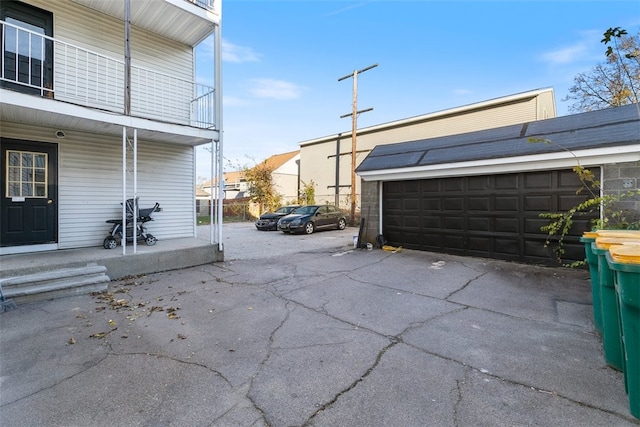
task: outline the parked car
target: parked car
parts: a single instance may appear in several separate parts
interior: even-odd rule
[[[296,208],[301,207],[298,205],[291,205],[287,206],[284,206],[278,209],[274,212],[268,212],[261,215],[258,220],[255,221],[255,225],[258,230],[266,231],[273,230],[277,230],[277,226],[278,220],[284,216],[293,212]]]
[[[346,219],[343,213],[333,205],[307,205],[298,208],[294,212],[279,219],[277,227],[283,232],[288,233],[302,233],[311,234],[317,229],[333,228],[343,230],[346,226]]]

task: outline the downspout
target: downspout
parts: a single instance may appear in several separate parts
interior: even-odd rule
[[[378,230],[379,228],[378,234],[381,235],[383,234],[383,216],[382,218],[383,212],[383,183],[382,181],[378,181],[378,194],[379,210],[378,215],[379,219],[378,224]]]

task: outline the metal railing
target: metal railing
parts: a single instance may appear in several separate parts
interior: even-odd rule
[[[124,61],[67,43],[0,20],[2,27],[2,36],[0,80],[3,86],[84,106],[123,113],[124,105],[125,66]],[[203,128],[215,128],[215,88],[198,84],[193,81],[137,66],[131,66],[131,115]]]
[[[214,6],[215,0],[187,0],[187,1],[207,10],[213,11],[215,10]]]

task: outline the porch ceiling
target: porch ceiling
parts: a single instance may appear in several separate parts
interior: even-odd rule
[[[155,121],[142,118],[121,115],[47,99],[38,98],[33,102],[34,97],[0,89],[0,96],[3,100],[16,102],[3,102],[0,111],[0,127],[3,122],[22,124],[37,127],[46,127],[62,131],[66,134],[73,132],[78,132],[116,136],[121,138],[123,126],[138,129],[138,138],[150,141],[174,144],[194,146],[210,143],[212,139],[217,139],[218,135],[216,131]]]
[[[212,33],[215,25],[213,20],[217,15],[197,6],[186,0],[167,0],[163,1],[153,0],[135,0],[130,2],[130,13],[131,23],[136,26],[188,45],[193,47]],[[97,11],[122,20],[124,19],[124,0],[70,0]]]

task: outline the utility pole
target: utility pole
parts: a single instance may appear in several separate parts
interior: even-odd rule
[[[365,112],[372,111],[373,108],[357,111],[357,80],[358,74],[379,66],[378,64],[374,64],[367,67],[342,77],[337,80],[341,81],[351,77],[353,78],[352,110],[352,112],[339,117],[344,118],[350,116],[352,117],[352,138],[351,161],[351,212],[350,219],[351,225],[354,225],[356,201],[356,175],[355,171],[356,165],[356,156],[357,150],[356,143],[357,115]]]

